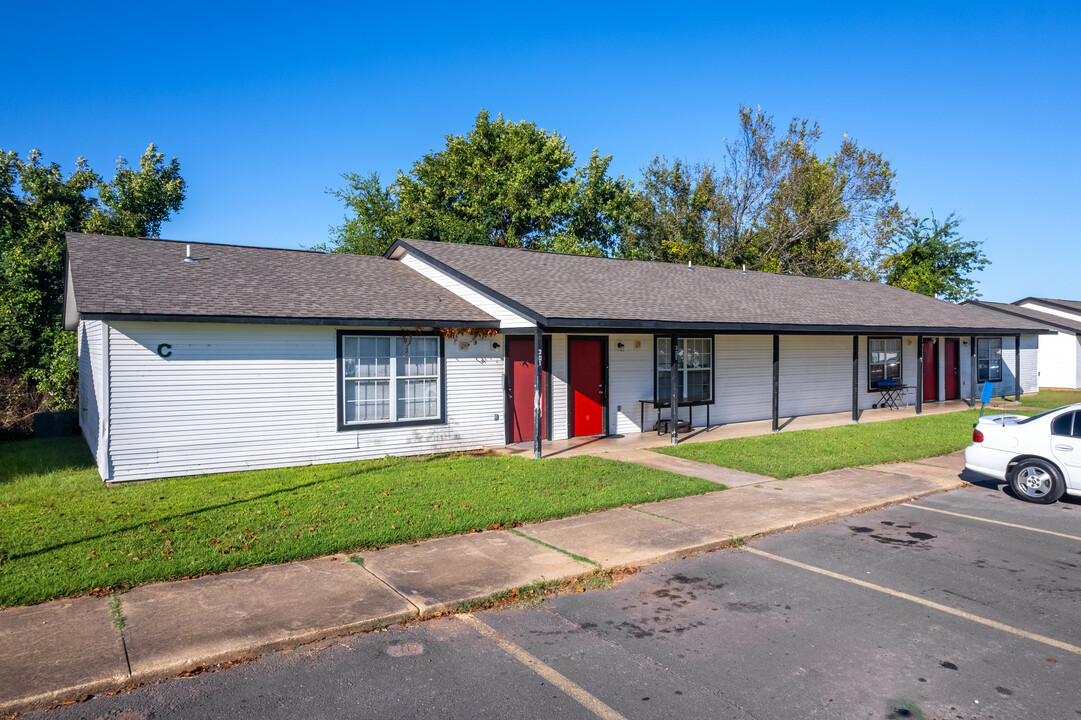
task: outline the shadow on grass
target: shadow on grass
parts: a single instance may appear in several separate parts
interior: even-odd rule
[[[207,512],[244,504],[327,483],[356,477],[384,469],[383,467],[372,467],[329,477],[321,477],[308,482],[267,492],[257,495],[251,495],[239,500],[234,500],[191,510],[181,513],[154,518],[121,528],[116,528],[109,531],[29,551],[8,556],[6,561],[11,561],[43,555],[53,551],[120,534],[155,524],[198,515]]]
[[[88,447],[81,437],[42,440],[22,440],[0,443],[0,485],[11,483],[24,476],[44,475],[59,472],[93,469],[96,465]]]

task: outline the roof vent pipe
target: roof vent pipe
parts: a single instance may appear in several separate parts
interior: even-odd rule
[[[190,243],[186,247],[186,255],[183,262],[188,263],[195,263],[198,261],[191,257]]]
[[[689,259],[688,262],[687,268],[688,270],[692,270],[692,263]]]
[[[742,272],[745,276],[746,272],[746,266],[744,263],[742,266]]]

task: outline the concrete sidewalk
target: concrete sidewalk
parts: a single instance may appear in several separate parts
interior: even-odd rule
[[[342,555],[140,587],[120,595],[119,607],[108,598],[84,597],[0,611],[0,715],[118,690],[132,684],[170,677],[186,671],[451,610],[461,604],[538,581],[573,577],[596,569],[649,564],[718,548],[735,539],[790,529],[962,487],[963,456],[959,453],[912,463],[840,470],[782,481],[716,467],[714,480],[734,486],[729,490],[523,526],[512,531],[489,531],[396,546],[352,558]],[[658,456],[666,469],[697,476],[705,469],[673,467],[674,458]],[[651,456],[630,460],[653,463]]]

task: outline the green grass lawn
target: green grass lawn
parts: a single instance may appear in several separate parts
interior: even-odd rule
[[[1029,407],[1039,408],[1052,409],[1075,403],[1081,402],[1081,391],[1075,390],[1042,390],[1037,393],[1031,394],[1023,394],[1021,398],[1021,405]]]
[[[718,484],[630,464],[586,456],[545,460],[469,455],[401,458],[168,479],[110,487],[101,482],[82,438],[0,444],[0,606],[26,604],[103,589],[287,561],[570,515],[719,490]]]
[[[911,460],[945,454],[962,449],[971,443],[972,429],[980,412],[968,410],[959,412],[821,429],[796,431],[760,436],[699,443],[690,443],[655,450],[662,453],[782,479],[847,467]]]

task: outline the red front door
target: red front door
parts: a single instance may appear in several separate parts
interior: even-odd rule
[[[933,340],[924,340],[923,355],[923,401],[933,401],[937,400],[937,379],[938,375],[937,368],[937,343]]]
[[[945,355],[944,369],[945,373],[945,400],[951,400],[960,398],[959,366],[960,346],[959,340],[955,339],[946,340],[944,351]]]
[[[510,442],[532,441],[534,437],[534,338],[507,338],[508,394],[507,412]],[[547,424],[547,408],[545,388],[546,383],[542,375],[542,435],[547,435],[543,431]]]
[[[603,339],[573,339],[569,341],[569,377],[571,396],[572,436],[605,435],[604,420],[604,386]]]

